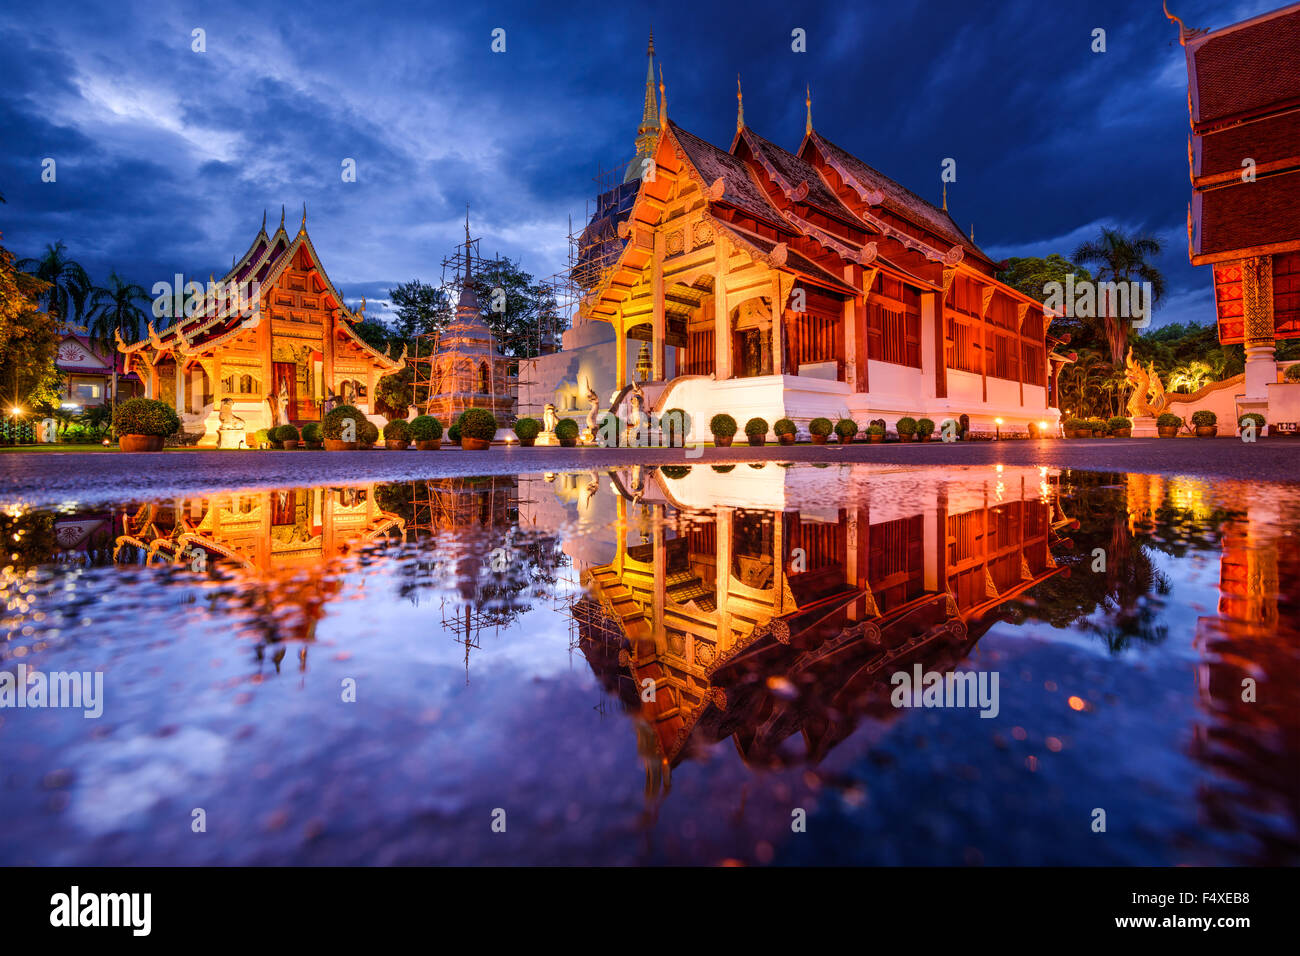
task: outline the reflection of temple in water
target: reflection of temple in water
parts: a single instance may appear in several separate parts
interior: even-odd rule
[[[121,511],[113,556],[118,564],[173,565],[204,572],[212,567],[235,571],[240,600],[246,603],[268,644],[288,640],[311,640],[325,605],[337,595],[340,584],[329,568],[331,560],[356,554],[369,545],[405,531],[404,518],[384,511],[377,499],[376,485],[361,487],[297,488],[224,494],[129,507]]]
[[[816,494],[817,471],[697,466],[642,474],[633,469],[608,474],[615,532],[608,557],[579,552],[589,594],[573,608],[592,669],[644,720],[641,748],[653,789],[692,745],[731,736],[747,761],[774,762],[788,737],[802,733],[804,759],[816,760],[850,732],[865,712],[888,713],[888,674],[921,659],[929,667],[959,660],[996,617],[991,611],[1060,571],[1051,550],[1071,521],[1063,515],[1042,471],[1028,468],[955,482],[917,482],[915,475],[880,475],[843,505],[835,495]],[[578,501],[592,502],[591,480],[579,475],[572,491]],[[653,681],[654,701],[640,700],[648,678]]]

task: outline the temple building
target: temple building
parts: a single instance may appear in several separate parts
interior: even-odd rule
[[[65,331],[57,349],[55,364],[64,379],[61,391],[61,404],[66,408],[81,409],[109,404],[116,400],[125,400],[140,393],[142,386],[137,376],[125,370],[124,356],[116,352],[106,355],[104,349],[81,332]]]
[[[736,132],[728,149],[721,149],[670,121],[661,77],[658,98],[648,75],[643,120],[625,182],[602,197],[578,266],[584,296],[565,345],[601,353],[609,369],[594,390],[620,414],[628,411],[629,392],[638,391],[651,411],[684,408],[695,420],[694,438],[704,438],[709,417],[723,411],[738,419],[792,417],[803,431],[812,417],[849,415],[861,423],[882,417],[890,428],[901,416],[958,417],[966,413],[975,432],[1019,433],[1054,428],[1060,415],[1050,400],[1050,380],[1060,366],[1051,359],[1050,313],[1040,302],[995,279],[996,264],[962,231],[945,207],[937,208],[830,141],[813,127],[810,96],[803,140],[792,153],[764,138],[746,125],[739,88]],[[562,350],[545,365],[600,375],[600,362],[577,360]],[[648,376],[633,389],[633,368],[641,343],[648,345]],[[572,383],[538,374],[539,382],[563,392]]]
[[[1188,152],[1193,194],[1188,211],[1189,258],[1193,265],[1211,265],[1219,338],[1223,344],[1243,344],[1246,356],[1243,392],[1235,395],[1236,413],[1262,413],[1272,430],[1295,431],[1300,427],[1300,383],[1283,383],[1275,358],[1276,341],[1300,337],[1300,108],[1300,70],[1296,66],[1300,37],[1300,3],[1212,31],[1189,29],[1165,10],[1178,27],[1189,76],[1188,101],[1191,129]]]
[[[186,304],[185,315],[159,334],[151,323],[147,339],[137,343],[118,342],[126,370],[140,376],[146,396],[173,403],[189,436],[198,436],[198,444],[240,447],[240,434],[287,423],[297,426],[319,421],[334,403],[354,404],[381,427],[386,420],[375,412],[377,380],[402,368],[405,356],[394,358],[367,345],[351,327],[364,317],[364,299],[360,312],[351,312],[330,280],[307,233],[305,207],[298,235],[290,238],[283,223],[268,237],[264,224],[246,252],[219,281],[214,279]]]

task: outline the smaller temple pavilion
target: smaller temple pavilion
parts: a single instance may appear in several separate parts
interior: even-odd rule
[[[334,404],[353,404],[381,425],[374,406],[377,380],[402,368],[405,356],[395,358],[376,350],[357,337],[351,324],[364,317],[364,301],[358,313],[350,311],[327,275],[307,232],[305,207],[298,235],[290,238],[283,221],[272,236],[262,227],[247,251],[220,280],[210,279],[205,296],[187,303],[184,314],[159,334],[151,323],[148,338],[138,343],[117,342],[128,372],[135,372],[144,383],[146,396],[173,403],[189,436],[198,435],[198,445],[237,447],[255,430],[286,424],[317,423]]]
[[[1300,42],[1300,2],[1214,31],[1188,29],[1173,15],[1186,56],[1191,134],[1188,153],[1193,191],[1188,213],[1189,258],[1192,264],[1212,266],[1219,340],[1224,344],[1243,344],[1246,357],[1243,390],[1234,396],[1236,413],[1257,412],[1264,415],[1270,430],[1295,431],[1300,427],[1300,384],[1281,381],[1275,355],[1276,341],[1300,337],[1300,67],[1296,66]]]

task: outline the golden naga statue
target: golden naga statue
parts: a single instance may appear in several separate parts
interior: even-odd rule
[[[1167,408],[1168,400],[1162,383],[1154,368],[1153,360],[1146,369],[1134,362],[1131,353],[1126,356],[1125,379],[1134,386],[1128,401],[1128,410],[1131,418],[1158,417]]]

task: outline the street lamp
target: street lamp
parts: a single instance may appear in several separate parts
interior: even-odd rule
[[[1000,427],[1003,423],[1003,419],[999,417],[995,419],[996,428],[995,431],[995,439],[1000,441]]]

